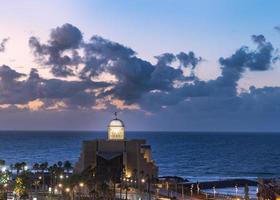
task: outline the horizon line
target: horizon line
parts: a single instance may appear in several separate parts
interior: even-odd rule
[[[169,132],[178,133],[220,133],[244,133],[244,134],[248,133],[255,134],[264,133],[268,134],[270,133],[277,134],[275,133],[280,134],[280,130],[278,131],[243,131],[241,130],[237,131],[233,131],[227,130],[229,131],[223,130],[212,131],[214,130],[205,131],[207,130],[203,131],[204,130],[199,131],[195,130],[196,131],[186,130],[178,130],[174,131],[170,130],[126,130],[126,132],[149,132],[153,133],[157,132],[164,133],[171,133]],[[48,130],[42,129],[35,130],[35,129],[28,130],[18,129],[15,130],[11,129],[0,129],[0,133],[3,132],[80,132],[106,132],[108,131],[103,129],[97,130],[70,130],[64,129],[66,130],[57,129],[59,130],[52,129]]]

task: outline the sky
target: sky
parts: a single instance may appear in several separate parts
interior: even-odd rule
[[[280,31],[280,2],[276,0],[267,1],[259,0],[160,0],[125,0],[115,1],[93,0],[25,1],[1,1],[0,14],[0,23],[2,27],[0,33],[0,129],[5,130],[105,130],[115,111],[119,112],[119,117],[124,121],[128,130],[165,131],[280,131],[278,120],[280,116],[280,67],[279,63]]]

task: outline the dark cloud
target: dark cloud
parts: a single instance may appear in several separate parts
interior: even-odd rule
[[[219,61],[222,66],[221,68],[222,72],[220,77],[217,77],[216,84],[220,86],[225,87],[229,90],[235,95],[236,93],[237,82],[239,81],[246,69],[253,71],[264,71],[268,70],[272,68],[272,64],[278,60],[278,57],[274,55],[275,51],[271,43],[266,41],[265,37],[262,35],[253,35],[252,38],[253,42],[257,45],[257,50],[250,50],[247,46],[242,47],[236,51],[233,55],[227,58],[220,58]]]
[[[82,108],[88,108],[95,105],[95,95],[92,94],[91,90],[97,89],[101,89],[110,85],[108,83],[87,81],[69,81],[57,79],[45,79],[40,77],[36,69],[32,69],[29,75],[26,75],[19,73],[7,66],[1,66],[0,69],[1,86],[0,87],[1,94],[0,99],[0,104],[25,104],[36,99],[40,99],[48,104],[57,102],[62,101],[68,109],[81,107]],[[21,80],[19,79],[26,76],[26,79]]]
[[[34,37],[30,38],[30,44],[38,58],[50,57],[45,64],[51,64],[53,74],[57,76],[65,76],[73,74],[73,62],[82,66],[78,74],[82,81],[92,80],[104,72],[114,76],[118,80],[113,83],[111,88],[99,95],[99,98],[104,98],[109,95],[115,98],[122,100],[127,104],[137,103],[142,107],[151,108],[153,104],[155,108],[161,108],[167,106],[174,105],[189,98],[214,97],[236,97],[238,82],[246,70],[257,71],[263,71],[271,69],[273,63],[279,58],[274,55],[275,51],[271,43],[266,41],[264,35],[252,35],[252,41],[257,45],[256,50],[251,50],[245,46],[240,48],[232,55],[226,58],[220,58],[219,62],[221,65],[221,75],[216,79],[208,81],[199,80],[195,75],[193,70],[203,59],[197,56],[191,51],[187,53],[181,52],[177,54],[169,53],[165,53],[155,57],[158,63],[153,64],[137,57],[136,52],[130,48],[118,43],[110,41],[98,36],[94,36],[87,42],[83,41],[81,31],[68,23],[62,26],[52,30],[48,44],[42,44]],[[83,57],[73,53],[71,58],[67,56],[61,56],[65,50],[70,50],[77,52],[79,48],[83,53]],[[192,73],[189,77],[185,76],[183,72],[184,68],[190,68]],[[176,82],[180,86],[175,86]],[[80,94],[77,96],[82,96],[85,94]]]
[[[169,65],[173,63],[176,59],[176,56],[174,54],[170,53],[164,53],[164,54],[157,56],[154,57],[158,60],[158,65]]]
[[[166,53],[155,57],[158,59],[158,63],[154,65],[149,62],[136,57],[136,53],[132,49],[120,44],[95,36],[91,38],[90,42],[84,44],[85,58],[85,66],[80,73],[82,78],[94,77],[103,72],[109,73],[115,76],[118,80],[113,89],[109,91],[106,95],[110,94],[119,99],[124,100],[129,104],[134,103],[144,94],[152,90],[169,90],[173,88],[173,82],[176,80],[184,80],[182,69],[176,69],[170,65],[177,60],[178,60],[186,66],[191,65],[194,67],[202,60],[196,57],[192,51],[188,54],[182,52],[176,56],[170,53]]]
[[[32,49],[34,54],[38,61],[42,64],[51,66],[51,71],[55,76],[64,77],[74,75],[73,68],[72,70],[71,66],[77,66],[81,62],[81,58],[78,53],[77,50],[80,46],[82,42],[83,38],[81,31],[76,27],[70,24],[65,24],[60,27],[55,28],[51,32],[49,41],[45,44],[41,44],[38,38],[32,36],[29,40],[29,44]]]
[[[179,61],[179,67],[182,68],[186,68],[190,66],[193,70],[198,64],[198,63],[202,61],[202,58],[200,57],[196,57],[195,53],[191,51],[189,53],[181,52],[179,54],[175,55],[171,53],[165,53],[161,55],[155,57],[158,61],[158,65],[170,65],[174,63],[175,61]]]
[[[177,59],[180,61],[180,66],[183,67],[187,67],[191,65],[192,69],[194,69],[197,65],[198,63],[202,61],[202,58],[200,57],[196,57],[194,53],[194,52],[191,51],[187,54],[183,52],[181,52],[177,55]]]
[[[138,57],[134,50],[124,45],[94,35],[89,41],[84,40],[81,31],[76,27],[70,24],[65,24],[51,31],[50,37],[46,44],[42,43],[35,37],[30,38],[29,43],[38,62],[44,66],[50,67],[51,71],[56,78],[50,79],[42,78],[35,68],[27,75],[19,73],[5,65],[0,68],[1,87],[0,104],[25,104],[32,100],[41,99],[44,103],[44,110],[53,107],[59,102],[63,102],[68,110],[80,109],[89,111],[100,102],[106,107],[105,111],[117,109],[111,104],[114,99],[122,100],[125,105],[137,104],[140,109],[140,113],[151,113],[159,119],[164,115],[164,123],[169,118],[178,118],[181,124],[186,118],[192,120],[207,119],[205,123],[211,125],[211,119],[218,119],[228,118],[234,120],[243,120],[253,116],[270,115],[280,116],[279,107],[280,87],[269,87],[259,88],[251,87],[249,91],[238,93],[238,83],[246,71],[265,71],[273,69],[274,63],[279,60],[276,48],[262,35],[253,35],[251,39],[255,45],[254,50],[246,46],[241,47],[228,57],[221,57],[219,61],[221,73],[218,77],[207,81],[199,79],[194,70],[204,60],[193,52],[166,53],[156,56],[157,62],[154,64]],[[105,74],[112,76],[116,80],[108,82],[96,82],[100,76]],[[75,76],[75,81],[60,79],[60,77]],[[186,71],[191,73],[186,76]]]
[[[0,52],[4,52],[6,49],[6,43],[8,42],[9,38],[4,38],[0,44]]]
[[[203,59],[196,57],[193,52],[186,53],[182,52],[177,55],[168,53],[157,56],[158,62],[155,66],[147,61],[141,59],[137,57],[135,52],[130,48],[115,42],[110,41],[98,36],[93,36],[89,42],[82,42],[81,32],[76,27],[66,24],[53,30],[52,30],[48,44],[41,44],[36,37],[31,37],[29,42],[34,51],[36,57],[44,61],[48,65],[52,65],[51,72],[56,76],[64,76],[73,75],[74,66],[80,64],[83,68],[78,72],[81,79],[85,80],[95,78],[102,73],[108,73],[116,77],[118,81],[111,90],[102,95],[112,95],[116,98],[124,100],[128,103],[133,103],[145,93],[154,90],[172,90],[174,80],[182,81],[187,79],[183,75],[182,69],[190,66],[193,68]],[[75,50],[76,53],[78,48],[84,52],[84,57],[72,54],[71,58],[67,56],[62,57],[64,50]],[[177,69],[172,66],[177,60],[180,64]]]
[[[208,81],[205,81],[197,79],[191,82],[187,82],[180,87],[176,88],[172,85],[167,91],[162,90],[155,92],[146,93],[139,101],[143,108],[149,110],[160,109],[179,104],[181,101],[186,103],[183,105],[188,105],[189,109],[192,110],[190,107],[195,105],[194,102],[198,102],[199,107],[205,110],[212,107],[216,109],[216,106],[225,110],[233,105],[238,106],[240,101],[245,100],[240,98],[237,90],[238,82],[246,70],[257,71],[264,71],[272,68],[272,64],[278,60],[277,55],[274,55],[275,51],[271,43],[267,42],[264,36],[260,35],[253,35],[252,40],[257,46],[256,50],[251,50],[247,47],[242,47],[239,49],[232,55],[227,58],[220,58],[221,70],[221,75],[216,79]],[[170,64],[175,58],[171,55],[165,54],[161,57],[159,57],[160,61],[158,63]],[[231,104],[224,107],[222,105],[221,100],[230,100]],[[211,99],[212,104],[208,104]],[[162,78],[158,78],[158,80],[163,80]],[[172,78],[171,82],[176,79]],[[170,74],[164,72],[165,75]],[[179,78],[177,74],[176,78]],[[161,85],[165,85],[162,82]],[[235,103],[232,102],[233,99]]]

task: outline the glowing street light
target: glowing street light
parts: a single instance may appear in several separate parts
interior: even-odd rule
[[[65,190],[67,193],[70,192],[70,188],[66,188]]]
[[[63,185],[60,183],[58,185],[59,188],[62,188]]]
[[[145,183],[145,179],[141,179],[141,182],[144,183]]]
[[[84,183],[82,182],[80,182],[79,185],[81,188],[84,187]]]

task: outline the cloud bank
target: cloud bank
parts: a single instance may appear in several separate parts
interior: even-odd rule
[[[196,75],[195,70],[204,59],[192,51],[173,53],[168,52],[155,56],[156,64],[138,57],[136,52],[131,48],[95,35],[88,40],[84,38],[81,30],[73,25],[65,24],[51,30],[48,41],[43,42],[36,36],[29,37],[29,45],[32,50],[35,60],[39,66],[48,67],[54,78],[43,78],[36,69],[32,69],[29,74],[22,74],[3,64],[0,68],[0,76],[1,80],[0,91],[0,103],[2,111],[13,110],[24,110],[28,112],[66,112],[109,113],[115,110],[124,110],[127,116],[144,117],[148,125],[149,119],[153,120],[158,128],[163,123],[165,129],[177,127],[178,129],[191,130],[200,130],[200,125],[196,124],[197,120],[211,129],[220,128],[227,129],[218,122],[238,121],[243,122],[245,117],[249,124],[255,120],[266,121],[280,116],[280,87],[270,87],[258,88],[251,86],[249,90],[240,92],[238,88],[238,82],[247,71],[261,71],[273,70],[275,63],[279,61],[278,50],[262,35],[252,35],[251,39],[255,46],[255,50],[243,45],[232,54],[231,56],[218,58],[221,74],[216,78],[208,81],[202,80]],[[6,47],[4,39],[0,46],[0,51]],[[243,123],[243,129],[249,128]],[[227,126],[231,131],[233,126]]]

